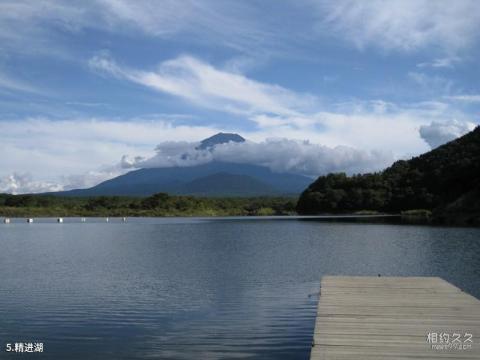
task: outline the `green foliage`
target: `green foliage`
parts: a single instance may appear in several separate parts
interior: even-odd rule
[[[268,207],[263,207],[259,209],[257,213],[258,216],[270,216],[275,215],[275,211],[272,208]]]
[[[165,208],[165,206],[170,198],[168,194],[164,193],[157,193],[159,194],[155,194],[152,196],[148,197],[141,201],[140,208],[147,209],[153,209],[162,207]]]
[[[164,193],[159,193],[145,198],[122,197],[116,196],[81,197],[65,197],[38,195],[18,195],[0,194],[0,215],[5,216],[133,216],[222,216],[245,215],[286,215],[294,213],[297,199],[286,197],[259,197],[247,198],[243,197],[235,198],[230,197],[222,198],[205,198],[189,196],[174,196]]]
[[[321,176],[304,191],[300,197],[297,206],[297,212],[301,214],[352,212],[363,210],[369,210],[385,212],[398,212],[414,209],[424,209],[430,211],[435,209],[448,208],[448,204],[455,202],[459,204],[467,203],[462,196],[467,193],[477,194],[471,191],[480,183],[480,129],[478,126],[473,132],[420,156],[407,161],[403,160],[395,162],[392,166],[383,171],[378,173],[349,176],[343,173]],[[459,197],[464,200],[458,202]]]

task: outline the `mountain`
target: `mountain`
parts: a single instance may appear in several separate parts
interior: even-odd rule
[[[212,162],[205,164],[188,167],[153,168],[136,170],[106,181],[87,189],[79,189],[55,193],[56,195],[69,196],[96,196],[105,195],[146,196],[156,193],[163,192],[181,195],[197,195],[201,193],[210,196],[233,195],[238,196],[267,195],[291,195],[298,194],[312,181],[308,177],[292,174],[281,174],[272,172],[269,168],[255,165],[218,162]],[[209,184],[211,187],[207,192],[205,184]],[[243,186],[233,185],[237,184],[243,180]]]
[[[209,163],[190,167],[149,168],[135,170],[101,183],[91,188],[58,192],[54,195],[71,196],[93,196],[108,195],[131,196],[147,196],[161,192],[179,195],[226,196],[249,196],[298,195],[311,182],[311,178],[301,175],[285,173],[276,173],[263,166],[214,161]],[[236,134],[220,133],[202,141],[198,148],[205,149],[211,149],[216,145],[228,142],[242,142],[246,139]]]
[[[297,211],[301,214],[313,214],[335,212],[350,212],[362,210],[373,210],[389,212],[397,212],[415,209],[430,209],[437,220],[447,222],[453,217],[462,218],[462,223],[480,222],[480,126],[471,132],[457,139],[412,159],[397,161],[383,172],[351,176],[347,176],[343,173],[321,176],[304,191],[298,200]]]
[[[222,144],[230,142],[245,142],[244,138],[237,134],[231,133],[223,133],[221,132],[201,141],[199,147],[198,145],[197,149],[206,149],[213,148],[215,145]]]

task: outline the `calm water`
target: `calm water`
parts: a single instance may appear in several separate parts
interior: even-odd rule
[[[173,359],[309,359],[320,278],[325,274],[368,275],[416,275],[439,276],[480,298],[480,229],[393,225],[383,225],[271,219],[245,219],[131,219],[125,224],[114,218],[108,223],[90,220],[86,224],[70,218],[63,225],[47,220],[30,224],[22,223],[0,224],[0,358],[20,358],[18,354],[4,352],[7,342],[43,342],[45,353],[29,357],[60,359],[119,359],[148,358]]]

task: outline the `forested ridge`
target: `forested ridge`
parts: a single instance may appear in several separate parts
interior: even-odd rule
[[[340,213],[368,210],[395,213],[416,209],[432,210],[435,220],[446,222],[452,217],[461,218],[463,222],[475,223],[479,221],[480,205],[480,126],[476,130],[420,156],[407,160],[400,160],[382,172],[348,176],[343,173],[338,173],[321,176],[302,193],[297,204],[297,212],[301,214]]]

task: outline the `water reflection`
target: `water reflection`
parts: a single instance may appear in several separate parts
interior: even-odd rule
[[[308,359],[313,331],[316,303],[320,277],[324,274],[375,275],[419,275],[440,276],[475,295],[480,297],[480,231],[476,229],[346,223],[267,219],[128,219],[126,224],[111,218],[109,224],[101,220],[84,223],[68,218],[62,225],[46,219],[32,224],[14,222],[0,228],[0,338],[7,341],[42,340],[45,345],[45,353],[37,357],[59,359],[173,358],[177,359],[210,358]]]

